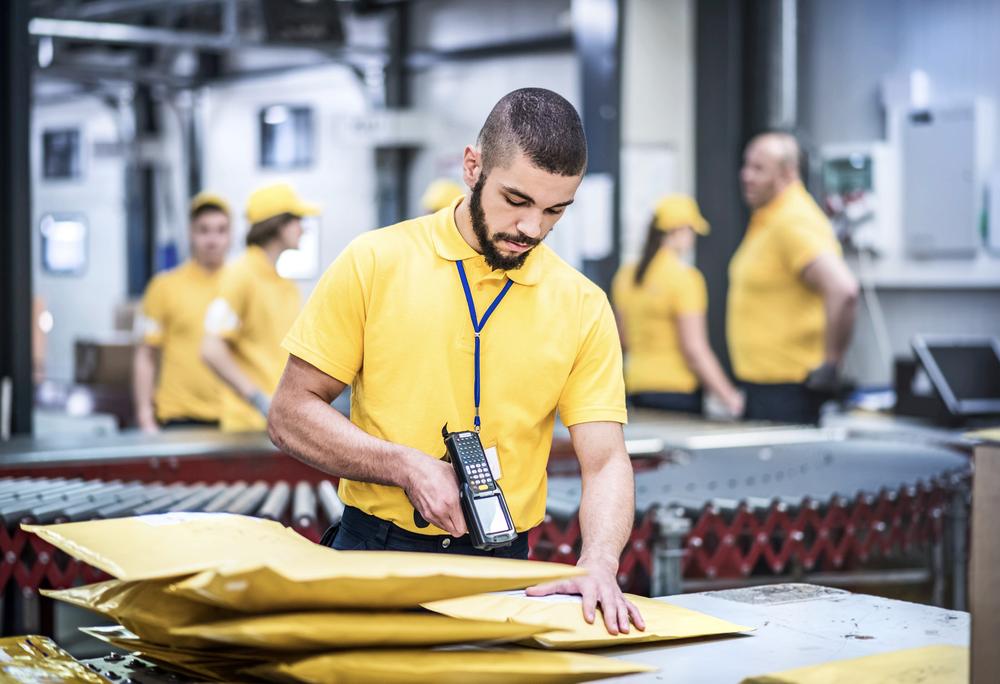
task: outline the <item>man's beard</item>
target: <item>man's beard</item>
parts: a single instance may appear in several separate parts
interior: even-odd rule
[[[534,247],[539,244],[542,240],[530,238],[522,234],[498,233],[490,237],[485,215],[481,205],[481,193],[487,177],[482,174],[470,194],[469,205],[473,231],[478,241],[487,265],[493,270],[514,270],[521,267],[533,249],[528,250],[520,254],[506,255],[501,253],[495,243],[501,240],[505,240]]]

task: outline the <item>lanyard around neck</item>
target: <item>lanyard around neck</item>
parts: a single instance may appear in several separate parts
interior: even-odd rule
[[[481,320],[477,319],[475,305],[463,263],[459,260],[456,264],[466,299],[475,337],[474,362],[474,402],[475,406],[474,429],[478,434],[481,425],[479,412],[480,404],[481,373],[480,366],[480,335],[490,317],[514,283],[509,278],[500,292],[484,313]]]

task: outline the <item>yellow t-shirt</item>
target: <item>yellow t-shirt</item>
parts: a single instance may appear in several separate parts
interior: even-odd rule
[[[707,298],[704,278],[696,268],[685,263],[671,250],[660,249],[650,262],[641,285],[635,283],[636,264],[624,265],[615,276],[612,291],[614,304],[623,322],[628,349],[625,359],[625,382],[628,393],[649,392],[670,392],[687,393],[695,391],[699,385],[698,378],[688,366],[682,352],[676,321],[678,316],[686,314],[704,314],[707,309]]]
[[[154,398],[157,419],[162,422],[177,419],[190,419],[209,422],[218,420],[222,385],[211,369],[202,362],[200,351],[205,313],[211,301],[217,296],[221,271],[209,272],[193,261],[189,261],[173,269],[154,277],[145,292],[136,325],[139,341],[160,349],[160,366]]]
[[[437,213],[364,234],[354,240],[327,270],[283,343],[286,350],[334,378],[352,386],[351,421],[374,437],[415,448],[437,458],[445,453],[440,430],[446,423],[451,431],[473,428],[474,334],[455,261],[462,260],[480,319],[509,277],[514,283],[481,332],[481,438],[485,448],[497,446],[501,486],[518,531],[540,524],[545,514],[546,468],[557,409],[566,425],[599,421],[626,422],[620,346],[611,308],[603,292],[544,245],[537,246],[518,271],[492,271],[459,234],[453,215],[460,198]],[[420,530],[413,523],[413,507],[400,488],[340,479],[339,493],[345,503],[416,533],[445,534],[433,525]]]
[[[801,183],[794,183],[768,204],[754,212],[745,236],[730,262],[727,319],[727,336],[734,373],[741,380],[757,383],[801,383],[811,370],[820,365],[824,358],[825,314],[822,296],[808,287],[801,279],[803,269],[822,254],[841,255],[841,250],[828,220]]]
[[[242,256],[225,267],[220,282],[218,298],[211,304],[205,318],[205,330],[229,341],[237,364],[259,389],[268,394],[273,394],[281,377],[287,357],[280,344],[301,309],[301,296],[295,283],[280,276],[260,247],[250,246]],[[266,430],[266,418],[227,386],[222,391],[221,427],[225,432]]]

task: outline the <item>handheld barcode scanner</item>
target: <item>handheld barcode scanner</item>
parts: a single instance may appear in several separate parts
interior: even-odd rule
[[[470,431],[448,432],[446,424],[442,432],[449,459],[455,469],[459,484],[461,505],[473,546],[478,549],[485,550],[509,546],[518,536],[511,519],[505,499],[499,486],[493,478],[486,456],[477,433]]]

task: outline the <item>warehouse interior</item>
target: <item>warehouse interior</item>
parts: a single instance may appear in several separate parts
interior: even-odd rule
[[[3,639],[14,682],[32,667],[90,681],[396,681],[543,680],[811,682],[810,676],[936,673],[928,681],[994,681],[1000,547],[990,530],[1000,507],[1000,87],[995,0],[75,0],[8,0],[0,11],[0,533]]]

